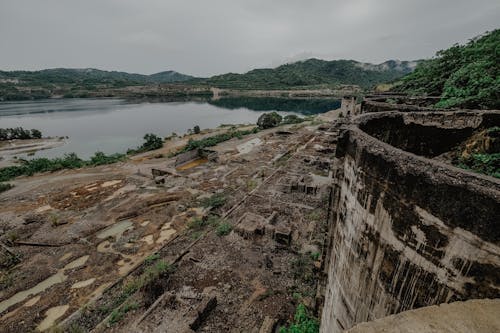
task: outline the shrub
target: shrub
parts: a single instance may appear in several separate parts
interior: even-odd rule
[[[304,119],[299,117],[296,115],[286,115],[283,120],[283,124],[295,124],[300,123],[304,121]]]
[[[264,129],[270,128],[278,126],[281,122],[282,120],[282,116],[275,112],[270,112],[272,113],[265,113],[260,116],[257,121],[257,124],[259,128]]]
[[[0,183],[0,193],[3,192],[4,192],[12,188],[13,186],[11,184],[7,183]]]
[[[227,235],[231,232],[233,228],[232,225],[226,222],[222,222],[224,223],[219,224],[216,229],[216,234],[219,236],[223,236]]]
[[[296,311],[294,318],[294,323],[291,324],[290,327],[283,327],[280,329],[280,333],[319,333],[319,322],[316,318],[309,314],[304,304],[299,304]]]
[[[199,126],[197,124],[195,127],[194,125],[193,131],[195,134],[199,134],[201,131]]]
[[[143,138],[145,142],[139,147],[135,149],[129,149],[127,150],[127,154],[131,155],[132,154],[136,154],[153,150],[159,149],[163,147],[163,140],[158,136],[154,134],[150,133],[148,133]]]
[[[221,193],[217,193],[208,198],[206,198],[201,201],[201,205],[206,208],[210,207],[214,209],[221,207],[225,204],[226,200],[225,196]]]

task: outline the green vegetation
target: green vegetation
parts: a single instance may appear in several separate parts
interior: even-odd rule
[[[160,256],[153,256],[148,257],[150,260],[145,261],[146,268],[142,274],[129,280],[123,287],[120,293],[110,306],[106,306],[103,310],[104,313],[109,313],[110,309],[114,309],[111,313],[109,320],[109,324],[114,324],[120,321],[128,312],[139,308],[139,306],[136,302],[130,301],[126,302],[133,294],[140,290],[141,290],[147,294],[152,292],[152,290],[162,292],[157,284],[162,284],[162,280],[165,280],[167,275],[173,271],[173,267],[164,261],[158,260]]]
[[[216,229],[216,234],[219,236],[223,236],[227,235],[231,232],[233,228],[232,225],[227,222],[223,222],[219,224]]]
[[[258,117],[257,124],[260,129],[266,129],[270,128],[275,127],[281,124],[282,120],[282,116],[275,112],[270,112],[272,113],[265,113]]]
[[[110,324],[113,325],[117,323],[122,320],[125,315],[129,312],[133,310],[135,310],[139,308],[139,304],[135,302],[131,302],[123,305],[118,308],[113,310],[110,316],[109,321]]]
[[[145,142],[139,147],[135,149],[129,149],[127,150],[127,154],[131,155],[133,154],[137,154],[153,150],[159,149],[163,147],[163,140],[158,136],[154,134],[150,133],[148,133],[143,138]]]
[[[0,141],[3,141],[17,139],[23,140],[30,139],[39,139],[43,136],[40,130],[34,129],[28,130],[21,127],[16,127],[18,128],[0,128]]]
[[[498,29],[473,39],[463,46],[457,44],[450,48],[438,52],[435,58],[420,63],[414,72],[406,76],[394,86],[392,90],[417,95],[441,96],[441,100],[437,103],[435,107],[444,108],[456,107],[467,108],[496,109],[500,108],[500,63],[498,54],[500,46],[500,30]]]
[[[196,124],[193,128],[193,132],[196,134],[199,134],[201,131],[199,126],[197,125]]]
[[[206,79],[198,79],[189,82],[205,84],[221,88],[240,89],[279,89],[302,88],[323,88],[327,86],[334,88],[340,85],[357,85],[364,88],[369,88],[377,84],[397,79],[412,71],[411,63],[405,62],[388,61],[379,65],[364,64],[351,60],[340,60],[328,61],[316,59],[309,59],[303,61],[287,64],[271,69],[256,69],[243,74],[236,74],[232,73],[216,76]]]
[[[303,118],[301,118],[296,115],[286,115],[283,119],[282,124],[297,124],[302,122],[306,120]]]
[[[12,186],[14,185],[12,185],[8,183],[0,183],[0,193],[4,192],[14,187]]]
[[[466,158],[461,158],[458,165],[459,167],[470,170],[476,172],[486,174],[500,179],[500,153],[494,153],[492,154],[473,154]]]
[[[47,158],[40,158],[28,160],[21,160],[21,165],[7,167],[0,169],[0,182],[7,181],[22,175],[29,176],[41,172],[52,172],[65,169],[75,169],[87,166],[93,166],[109,164],[124,160],[126,156],[122,154],[105,155],[104,153],[96,152],[94,156],[89,160],[87,161],[81,159],[74,153],[67,154],[60,158],[49,159]]]
[[[219,134],[209,137],[197,140],[190,139],[185,147],[176,153],[175,155],[189,151],[197,149],[202,149],[208,147],[214,146],[222,142],[227,141],[231,139],[236,137],[241,138],[246,135],[259,132],[257,127],[256,127],[251,130],[231,130],[225,133]]]
[[[280,333],[319,333],[319,320],[313,316],[309,314],[304,304],[299,304],[297,307],[293,322],[288,328],[284,327],[280,328]]]
[[[216,193],[211,196],[211,197],[203,199],[200,202],[203,207],[207,208],[212,207],[210,208],[216,209],[223,206],[226,202],[226,198],[224,194],[222,193]]]
[[[74,97],[89,97],[89,94],[103,89],[112,88],[120,88],[130,86],[164,83],[181,82],[192,79],[193,77],[175,72],[169,71],[148,75],[132,74],[123,72],[109,71],[105,71],[94,69],[71,69],[60,68],[37,71],[0,71],[0,99],[5,101],[12,100],[37,99],[48,98],[52,96],[54,91],[63,92],[64,96],[69,98]]]

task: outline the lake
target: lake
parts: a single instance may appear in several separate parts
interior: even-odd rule
[[[129,148],[133,148],[142,144],[144,134],[153,133],[163,137],[168,136],[173,132],[181,135],[197,124],[201,129],[217,127],[222,124],[254,124],[263,111],[276,111],[282,115],[290,114],[307,115],[321,113],[340,107],[340,101],[332,99],[290,99],[249,97],[251,98],[223,98],[218,100],[170,102],[133,102],[117,99],[69,99],[9,102],[0,102],[0,128],[22,127],[26,129],[35,128],[41,130],[44,136],[69,136],[68,143],[64,146],[37,152],[33,157],[55,157],[72,152],[83,158],[88,158],[98,150],[108,154],[119,152],[124,153]]]

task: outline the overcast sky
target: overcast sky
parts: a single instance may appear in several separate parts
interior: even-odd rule
[[[205,76],[229,72],[244,72],[253,68],[275,66],[290,61],[314,57],[326,59],[353,59],[365,62],[379,63],[389,59],[410,60],[431,57],[438,50],[448,47],[456,42],[463,42],[488,30],[500,27],[500,0],[209,0],[0,0],[0,69],[4,70],[64,67],[86,67],[144,73],[148,74],[165,70],[174,70],[192,75]]]

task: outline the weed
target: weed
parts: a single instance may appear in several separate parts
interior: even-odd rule
[[[160,255],[157,253],[153,254],[152,254],[147,257],[146,257],[144,261],[146,265],[150,265],[151,264],[160,258]]]
[[[203,218],[198,217],[194,217],[188,224],[188,227],[189,229],[198,230],[202,229],[207,223],[207,221],[203,220]]]
[[[256,181],[253,179],[249,179],[247,182],[247,190],[250,191],[254,190],[257,186],[258,185],[257,181]]]
[[[320,258],[321,254],[319,252],[315,252],[310,254],[312,260],[316,261]]]
[[[139,307],[138,303],[134,302],[130,302],[112,311],[112,312],[109,319],[109,324],[113,325],[117,323],[123,319],[123,317],[129,312],[138,309]]]

